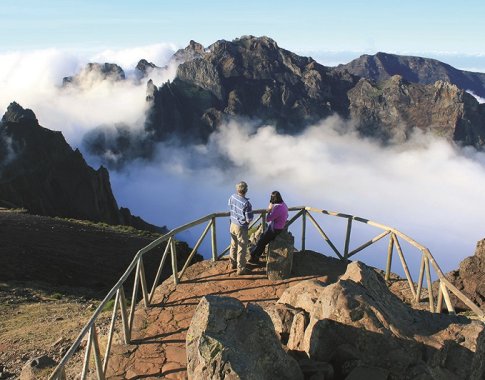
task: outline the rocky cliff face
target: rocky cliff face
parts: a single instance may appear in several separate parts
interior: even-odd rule
[[[11,103],[0,123],[0,202],[11,207],[22,207],[35,214],[76,218],[108,223],[130,225],[143,229],[155,230],[159,229],[132,215],[128,209],[119,209],[111,189],[108,171],[102,166],[96,171],[87,164],[78,150],[73,151],[60,132],[55,132],[40,126],[33,112],[28,109],[24,109],[16,103]]]
[[[380,82],[388,79],[395,75],[400,75],[407,81],[414,83],[427,84],[432,84],[439,80],[449,82],[464,90],[470,90],[481,97],[485,97],[485,74],[459,70],[447,64],[434,59],[410,56],[403,56],[379,52],[374,55],[364,55],[344,65],[340,65],[335,69],[342,72],[346,71],[363,78],[369,79],[375,82]]]
[[[205,140],[218,124],[229,117],[242,116],[265,123],[273,123],[280,132],[296,133],[306,126],[334,113],[348,115],[348,99],[345,93],[356,83],[356,79],[347,73],[336,73],[321,65],[310,58],[301,57],[278,47],[275,41],[265,37],[259,38],[247,36],[230,42],[222,40],[215,43],[204,50],[201,45],[193,42],[185,49],[176,53],[177,57],[185,58],[185,62],[178,67],[177,76],[174,81],[157,88],[149,84],[147,99],[151,102],[147,123],[147,127],[159,139],[164,139],[175,133],[198,140]]]
[[[458,269],[447,274],[446,276],[454,285],[483,310],[485,310],[485,239],[477,243],[475,254],[472,256],[468,257],[461,262]],[[453,297],[457,307],[466,309],[462,302]]]
[[[394,142],[404,142],[415,128],[443,137],[449,140],[481,148],[485,141],[485,105],[481,105],[469,94],[448,82],[438,81],[429,85],[412,84],[397,75],[377,84],[366,79],[361,79],[357,85],[348,92],[350,103],[350,114],[357,123],[359,129],[364,135],[377,137],[386,140],[394,140]]]
[[[482,75],[471,73],[467,74],[436,61],[419,58],[393,56],[381,54],[335,68],[324,67],[310,58],[302,57],[279,47],[276,42],[266,37],[245,36],[233,41],[218,41],[206,48],[194,41],[174,54],[172,61],[180,62],[175,79],[158,87],[148,80],[146,97],[148,108],[144,134],[142,138],[130,136],[128,146],[118,150],[116,137],[106,139],[102,130],[95,131],[87,142],[88,150],[93,146],[88,143],[95,141],[97,153],[109,150],[119,152],[123,160],[138,157],[146,158],[151,146],[160,140],[181,140],[185,142],[205,142],[218,125],[230,119],[249,119],[257,126],[271,124],[281,133],[294,134],[301,133],[307,125],[316,123],[328,116],[337,114],[345,119],[353,119],[363,135],[378,138],[384,141],[398,143],[407,139],[414,128],[464,144],[480,148],[484,145],[485,125],[485,105],[481,105],[463,89],[472,89],[478,94],[481,81]],[[468,80],[456,86],[458,73]],[[362,75],[368,78],[361,80],[353,74]],[[393,77],[394,73],[400,73],[402,77]]]

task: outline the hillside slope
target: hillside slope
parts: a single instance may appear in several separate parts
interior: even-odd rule
[[[18,378],[22,368],[30,360],[45,355],[58,361],[70,346],[100,301],[124,272],[138,250],[153,241],[158,235],[140,231],[131,228],[41,216],[0,208],[0,378]],[[144,260],[148,284],[152,283],[163,251],[160,246],[146,256]],[[191,252],[186,244],[176,242],[180,268]],[[109,327],[109,317],[112,313],[108,310],[103,312],[98,325],[105,332]],[[169,258],[160,278],[166,279],[172,271]],[[125,289],[128,298],[131,298],[132,279],[127,282]],[[75,358],[80,363],[83,355]],[[202,259],[196,255],[193,262]]]
[[[151,234],[139,235],[143,232],[131,228],[124,230],[120,227],[50,217],[31,215],[25,213],[0,209],[0,281],[22,281],[39,282],[54,287],[86,288],[99,293],[101,297],[113,286],[129,265],[137,251],[147,245],[161,235]],[[162,244],[146,255],[147,281],[152,280],[166,244]],[[185,260],[190,252],[187,244],[178,242],[179,261]],[[161,276],[168,277],[169,271],[168,266]]]

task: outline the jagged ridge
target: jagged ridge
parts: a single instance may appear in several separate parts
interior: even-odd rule
[[[40,126],[32,110],[23,108],[13,101],[9,106],[0,123],[0,202],[10,207],[24,208],[35,214],[50,216],[58,216],[132,226],[137,228],[160,232],[164,229],[152,225],[135,216],[127,208],[119,208],[112,192],[108,171],[102,166],[96,171],[87,164],[78,149],[74,150],[67,144],[61,132],[52,131]]]
[[[471,83],[481,86],[482,74],[461,72],[437,61],[380,54],[375,56],[386,62],[393,57],[400,63],[384,70],[385,64],[375,66],[362,64],[367,70],[357,70],[358,62],[335,68],[326,67],[307,57],[302,57],[279,47],[272,39],[265,37],[244,36],[233,41],[220,40],[206,48],[194,41],[174,54],[172,61],[180,62],[175,79],[158,87],[149,79],[147,86],[148,111],[143,136],[135,136],[126,130],[110,131],[100,129],[90,134],[86,141],[87,149],[98,155],[110,149],[127,161],[139,157],[150,158],[154,143],[166,140],[182,140],[184,144],[205,142],[218,125],[231,119],[250,119],[257,126],[272,124],[280,133],[299,134],[309,125],[335,114],[354,122],[361,134],[396,143],[407,139],[414,127],[465,145],[471,145],[481,149],[484,143],[485,127],[485,105],[480,105],[474,97],[466,93],[465,88],[480,93]],[[142,71],[149,76],[147,62],[141,62]],[[354,74],[364,75],[369,78],[363,82]],[[400,79],[392,76],[400,73]],[[119,145],[118,136],[123,146]]]

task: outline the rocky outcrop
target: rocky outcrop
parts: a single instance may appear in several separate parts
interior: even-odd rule
[[[103,166],[96,170],[88,166],[79,150],[72,150],[60,132],[51,131],[39,125],[34,113],[28,109],[24,109],[16,103],[12,103],[3,117],[0,126],[0,200],[11,207],[25,208],[31,213],[49,216],[58,216],[117,224],[130,225],[140,228],[160,232],[164,229],[151,225],[132,215],[128,209],[119,209],[111,189],[108,172]]]
[[[388,80],[377,84],[365,79],[360,80],[356,86],[348,92],[350,103],[350,114],[357,123],[357,127],[363,135],[376,137],[385,141],[391,141],[399,143],[405,141],[415,129],[431,133],[436,136],[444,137],[450,141],[456,141],[466,145],[472,145],[478,148],[482,147],[485,142],[485,105],[481,105],[469,94],[450,83],[441,81],[428,85],[422,85],[409,83],[400,76],[394,76]]]
[[[476,250],[474,255],[466,258],[459,264],[459,269],[446,274],[446,277],[473,302],[483,310],[485,310],[485,239],[477,242]],[[458,299],[452,294],[451,295],[452,301],[456,308],[467,310],[467,307]]]
[[[485,376],[477,360],[482,350],[479,336],[485,331],[483,323],[470,321],[462,317],[430,313],[411,309],[390,292],[381,276],[374,270],[358,262],[350,263],[347,270],[338,282],[318,288],[319,283],[300,284],[299,289],[294,290],[288,289],[279,301],[286,300],[291,309],[298,308],[305,311],[307,320],[301,316],[294,318],[288,343],[288,349],[305,352],[309,358],[321,362],[331,363],[335,371],[335,378],[361,378],[366,375],[375,378],[412,379],[417,378],[439,379],[444,378],[470,378],[472,363],[478,376]],[[308,301],[300,303],[296,293]]]
[[[192,40],[191,40],[186,48],[180,49],[176,52],[174,54],[170,60],[180,63],[198,58],[202,58],[206,53],[204,46]]]
[[[63,77],[63,86],[77,86],[90,87],[93,83],[106,80],[113,81],[121,81],[126,79],[125,73],[121,67],[113,63],[88,63],[79,73],[73,76]]]
[[[282,280],[290,277],[293,263],[294,243],[294,237],[288,231],[284,230],[276,236],[276,238],[268,244],[266,269],[269,280]]]
[[[447,64],[434,59],[411,56],[404,56],[380,52],[374,55],[364,55],[346,64],[340,65],[335,69],[340,72],[346,71],[358,76],[368,79],[374,82],[379,82],[387,80],[395,75],[400,75],[408,82],[424,84],[432,84],[438,81],[444,81],[455,85],[462,90],[470,90],[481,97],[485,97],[485,74],[481,73],[459,70]]]
[[[485,331],[482,331],[477,341],[477,345],[476,349],[475,356],[471,365],[470,374],[470,380],[482,380],[485,376],[485,360],[483,360],[485,357]]]
[[[29,360],[22,369],[22,371],[20,375],[19,380],[33,380],[38,379],[42,372],[44,373],[46,368],[54,368],[56,363],[53,359],[45,355]]]
[[[187,360],[187,373],[189,379],[286,379],[290,380],[304,379],[301,371],[296,361],[285,352],[277,338],[270,318],[260,307],[254,304],[249,304],[246,309],[239,300],[228,297],[206,296],[201,299],[192,319],[186,338]]]
[[[157,65],[144,59],[141,59],[138,63],[135,68],[139,73],[139,77],[143,77],[147,75],[152,71],[159,68]]]
[[[276,42],[266,37],[245,36],[231,42],[222,40],[215,43],[204,50],[200,44],[192,43],[184,51],[177,54],[184,62],[178,68],[176,80],[160,87],[154,93],[147,121],[147,129],[154,132],[156,137],[160,139],[167,138],[173,132],[198,140],[205,140],[216,126],[228,117],[241,116],[276,125],[277,129],[283,132],[298,132],[304,127],[336,112],[343,115],[348,114],[348,101],[346,93],[355,83],[354,77],[345,73],[335,73],[310,58],[301,57],[286,50],[279,48]]]

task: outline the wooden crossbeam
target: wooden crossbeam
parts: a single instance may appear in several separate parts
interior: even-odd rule
[[[380,234],[363,244],[357,248],[348,253],[348,257],[350,257],[354,255],[364,249],[371,245],[380,240],[384,237],[388,235],[391,232],[389,231],[385,231]]]
[[[343,257],[333,243],[328,236],[314,218],[309,211],[307,214],[310,220],[314,225],[323,238],[336,254],[339,258],[343,260]]]

